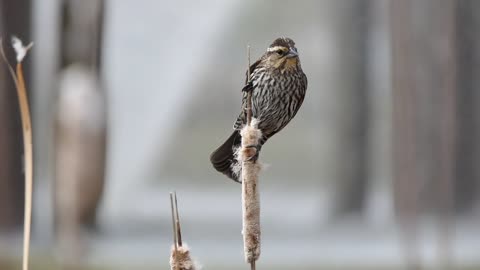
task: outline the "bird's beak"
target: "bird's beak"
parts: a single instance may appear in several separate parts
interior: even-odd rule
[[[294,49],[290,48],[290,49],[287,55],[286,56],[287,58],[291,58],[298,57],[298,52]]]

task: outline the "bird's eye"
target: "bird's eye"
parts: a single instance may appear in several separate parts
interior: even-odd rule
[[[285,53],[284,52],[283,50],[279,50],[275,52],[277,53],[277,54],[281,56]]]

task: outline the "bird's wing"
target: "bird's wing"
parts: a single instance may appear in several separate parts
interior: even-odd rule
[[[233,126],[234,130],[240,130],[243,126],[244,123],[246,123],[246,103],[247,93],[246,91],[242,91],[242,104],[241,111]],[[262,59],[260,59],[251,65],[249,69],[250,75],[252,75],[257,67],[260,63]],[[248,73],[246,73],[246,77],[245,82],[246,86],[249,83],[248,78]]]

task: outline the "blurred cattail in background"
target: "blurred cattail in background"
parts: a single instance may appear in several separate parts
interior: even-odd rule
[[[58,89],[55,129],[55,224],[59,247],[59,258],[62,263],[74,265],[81,263],[85,249],[86,231],[95,229],[97,211],[104,189],[106,159],[106,100],[100,77],[98,57],[100,45],[100,37],[102,26],[102,1],[91,0],[82,2],[65,0],[63,4],[63,43],[61,47],[61,54],[62,64],[58,76]]]
[[[104,98],[101,94],[97,77],[88,69],[72,65],[63,71],[60,78],[56,131],[56,170],[55,195],[56,223],[59,240],[69,239],[60,250],[67,250],[75,247],[82,238],[81,232],[87,228],[94,229],[98,205],[102,195],[104,186],[105,160],[105,124],[105,115]],[[76,249],[72,254],[81,254]]]

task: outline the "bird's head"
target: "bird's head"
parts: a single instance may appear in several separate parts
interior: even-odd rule
[[[285,71],[298,68],[300,64],[298,53],[293,40],[289,38],[277,38],[268,48],[264,56],[265,64],[269,67],[277,69],[282,72]]]

